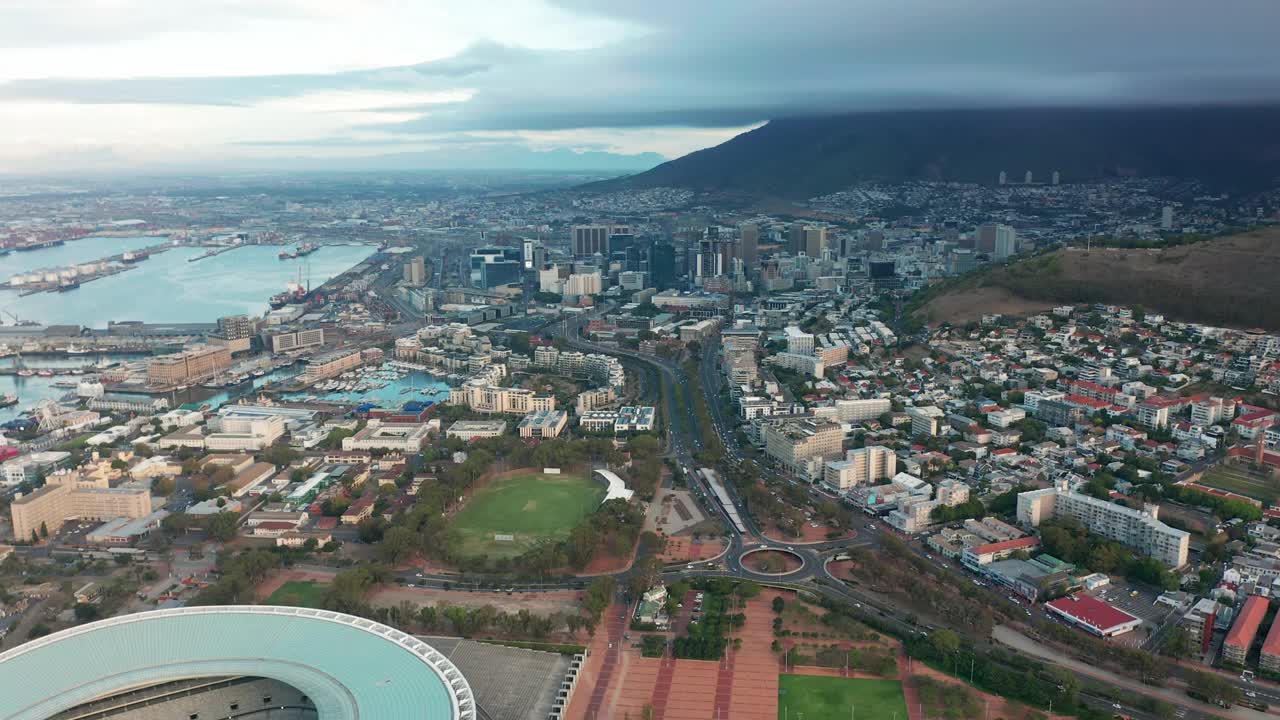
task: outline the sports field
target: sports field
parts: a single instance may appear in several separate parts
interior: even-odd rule
[[[1278,488],[1276,483],[1268,477],[1245,467],[1222,465],[1218,465],[1208,469],[1198,483],[1203,485],[1244,495],[1258,500],[1266,504],[1274,503],[1278,496]]]
[[[320,608],[325,594],[328,588],[328,584],[305,581],[290,581],[285,583],[268,597],[266,604],[316,608]]]
[[[900,682],[894,680],[850,679],[836,677],[784,674],[779,676],[778,719],[784,720],[846,720],[851,717],[890,720],[907,720],[907,710]]]
[[[562,540],[586,516],[598,508],[606,493],[603,485],[585,476],[572,474],[553,475],[533,473],[494,481],[478,491],[455,517],[452,526],[462,540],[461,555],[468,557],[486,555],[491,558],[515,557],[542,540]],[[496,535],[511,535],[513,540],[495,540]]]

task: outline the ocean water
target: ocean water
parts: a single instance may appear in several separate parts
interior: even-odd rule
[[[302,259],[278,260],[279,248],[271,246],[246,246],[194,262],[187,261],[207,251],[198,247],[173,248],[135,265],[135,269],[83,284],[80,288],[67,292],[39,293],[23,297],[11,290],[0,291],[0,309],[25,320],[48,324],[74,324],[103,329],[109,321],[133,320],[157,323],[213,322],[220,316],[243,313],[257,316],[267,310],[269,297],[284,290],[289,281],[300,279],[314,287],[360,263],[376,250],[368,245],[324,246]],[[12,252],[0,259],[0,280],[27,270],[85,262],[123,251],[158,244],[159,238],[96,238],[77,241],[55,248],[24,253]]]

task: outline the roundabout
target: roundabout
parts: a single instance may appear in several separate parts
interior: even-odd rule
[[[760,547],[747,550],[737,557],[737,563],[744,572],[752,574],[774,578],[781,578],[790,576],[800,572],[805,568],[807,562],[803,555],[795,551],[780,547]]]

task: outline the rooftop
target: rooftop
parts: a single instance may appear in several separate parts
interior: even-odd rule
[[[1135,616],[1085,594],[1076,594],[1051,601],[1045,604],[1057,611],[1074,619],[1081,624],[1094,628],[1105,634],[1112,628],[1138,621]]]

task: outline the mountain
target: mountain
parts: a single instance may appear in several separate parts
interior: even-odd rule
[[[1129,175],[1191,177],[1230,187],[1259,187],[1280,174],[1280,107],[1208,107],[1196,108],[1039,109],[884,112],[776,119],[726,142],[662,164],[644,173],[590,185],[591,190],[670,186],[805,198],[837,191],[859,181],[935,180],[994,183],[1001,169],[1019,183],[1028,168],[1040,182],[1058,170],[1064,183]]]
[[[1038,312],[1063,303],[1098,302],[1139,306],[1168,315],[1172,319],[1216,325],[1280,329],[1280,306],[1273,302],[1275,279],[1280,276],[1280,228],[1269,228],[1158,249],[1098,247],[1086,252],[1083,248],[1066,248],[1014,262],[1006,266],[992,266],[934,285],[912,299],[913,315],[924,322],[957,324],[973,321],[992,313],[1024,314]]]

